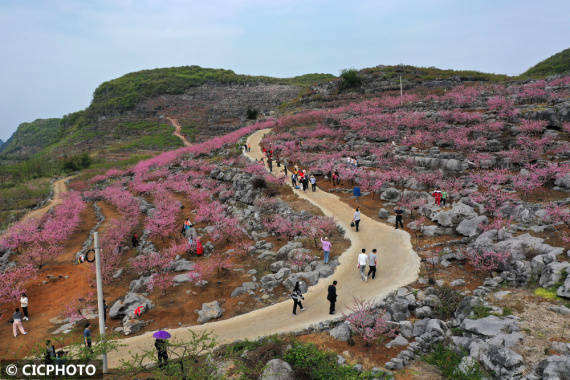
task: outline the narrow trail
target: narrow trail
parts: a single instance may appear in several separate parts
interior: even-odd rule
[[[172,134],[177,137],[182,141],[185,146],[191,146],[191,144],[183,134],[182,136],[181,130],[181,126],[178,121],[178,120],[173,118],[167,117],[167,118],[175,128],[175,130]]]
[[[211,331],[216,335],[218,344],[226,344],[241,339],[253,340],[259,337],[274,334],[298,332],[324,321],[342,318],[342,313],[347,313],[355,298],[370,300],[378,302],[389,293],[416,280],[419,272],[420,260],[412,248],[409,234],[362,215],[360,232],[356,233],[349,225],[355,211],[335,195],[319,190],[315,192],[294,191],[298,196],[307,200],[321,209],[325,215],[332,216],[335,220],[346,232],[346,236],[353,243],[339,258],[340,264],[333,275],[327,279],[321,279],[316,286],[310,287],[303,303],[307,311],[292,316],[292,301],[289,300],[228,319],[190,327],[194,332]],[[129,350],[132,354],[153,348],[152,331],[142,335],[120,340],[126,347],[109,355],[109,368],[117,368],[120,364],[120,360],[130,359]],[[377,248],[379,252],[377,278],[364,283],[360,280],[356,259],[361,248]],[[261,138],[271,130],[265,129],[252,134],[246,142],[251,145],[251,152],[245,154],[251,159],[258,159],[263,156],[259,145]],[[327,287],[334,280],[338,281],[337,291],[338,295],[337,314],[333,316],[328,314]],[[189,326],[169,330],[173,337],[183,340],[190,338]]]

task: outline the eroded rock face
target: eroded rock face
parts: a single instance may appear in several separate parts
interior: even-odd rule
[[[197,321],[200,323],[205,323],[213,319],[216,319],[222,316],[224,311],[220,306],[217,300],[207,303],[202,303],[202,310],[196,310],[199,316]]]
[[[266,363],[264,370],[261,375],[261,380],[294,380],[293,371],[290,365],[286,362],[280,359],[273,359]]]
[[[135,311],[138,307],[142,306],[141,310],[141,314],[153,308],[154,306],[152,302],[148,299],[140,294],[130,292],[122,299],[117,300],[111,307],[109,310],[109,317],[113,319],[117,319],[121,318],[125,316],[133,316]]]

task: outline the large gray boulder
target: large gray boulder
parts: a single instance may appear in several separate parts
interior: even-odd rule
[[[290,241],[282,247],[277,251],[277,258],[282,259],[288,258],[289,253],[294,249],[303,247],[303,246],[302,242]]]
[[[464,236],[471,237],[477,236],[482,230],[480,226],[482,225],[488,224],[488,218],[485,216],[479,216],[469,219],[465,219],[459,223],[460,224],[456,227],[456,231],[460,234]]]
[[[109,317],[113,319],[119,319],[125,316],[129,316],[130,317],[134,315],[134,312],[139,306],[143,306],[141,314],[153,308],[154,306],[150,300],[143,296],[139,294],[135,293],[127,293],[123,299],[119,299],[113,304],[109,310]]]
[[[286,362],[280,359],[273,359],[266,363],[266,364],[260,378],[262,380],[294,380],[293,371],[290,365]]]
[[[432,220],[443,226],[448,227],[453,227],[459,224],[462,220],[467,218],[470,219],[476,217],[477,213],[473,209],[472,207],[460,202],[458,202],[453,204],[452,210],[448,211],[441,211],[432,216]]]
[[[197,321],[200,323],[205,323],[213,319],[217,319],[223,315],[224,309],[219,306],[218,300],[207,303],[202,303],[202,310],[196,310],[196,312],[199,316]]]
[[[320,263],[315,267],[315,271],[319,272],[319,277],[322,278],[328,277],[334,273],[334,267],[329,264]]]
[[[345,323],[342,323],[337,326],[329,331],[330,336],[337,340],[342,341],[347,341],[350,339],[351,335],[351,331],[349,326]]]
[[[398,190],[394,188],[389,188],[384,191],[383,191],[381,195],[381,199],[386,201],[395,202],[399,201],[401,197],[401,192]]]
[[[568,275],[565,280],[564,284],[557,289],[557,295],[561,297],[568,298],[570,298],[570,275]],[[567,271],[568,273],[568,268]]]
[[[570,263],[566,262],[553,262],[547,265],[546,265],[542,272],[539,282],[539,285],[546,288],[551,287],[558,283],[561,278],[563,271],[567,271],[570,266]]]
[[[510,252],[514,259],[528,259],[537,255],[546,254],[552,254],[556,256],[564,252],[564,249],[560,247],[554,247],[543,243],[544,239],[532,236],[528,234],[524,234],[501,241],[493,245],[493,249],[498,252]]]
[[[398,335],[391,341],[385,345],[388,348],[396,347],[400,347],[407,346],[409,342],[408,340],[401,335]]]
[[[490,316],[475,320],[465,318],[461,324],[461,328],[472,333],[489,337],[495,336],[501,333],[511,333],[520,331],[516,320],[509,318],[504,318],[493,316]]]
[[[568,375],[570,372],[570,355],[553,355],[548,357],[544,360],[539,363],[536,370],[537,374],[541,379],[548,380],[566,380],[570,377]]]
[[[123,319],[122,324],[123,330],[122,328],[122,333],[125,335],[129,335],[140,331],[145,327],[153,321],[147,321],[134,318],[132,318],[129,316],[125,316]]]
[[[318,281],[320,275],[319,271],[314,270],[316,271],[305,272],[299,273],[300,277],[304,279],[309,285],[316,285]]]

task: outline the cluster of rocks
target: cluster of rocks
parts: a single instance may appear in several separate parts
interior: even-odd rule
[[[122,327],[115,328],[115,331],[128,335],[138,332],[152,322],[151,320],[143,320],[139,318],[144,314],[155,306],[151,301],[141,294],[133,292],[128,292],[123,298],[116,301],[109,310],[109,317],[113,319],[121,319],[122,323]],[[138,310],[137,314],[134,313]]]

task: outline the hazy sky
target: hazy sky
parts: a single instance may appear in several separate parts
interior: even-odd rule
[[[313,72],[339,73],[341,69],[349,67],[361,68],[385,64],[408,64],[511,74],[519,74],[537,62],[570,46],[570,1],[484,0],[471,1],[455,0],[379,0],[303,1],[287,0],[186,1],[178,0],[0,0],[0,47],[2,51],[0,63],[0,139],[6,140],[21,122],[50,117],[58,117],[87,107],[95,88],[102,82],[139,69],[197,64],[206,67],[227,68],[239,73],[278,76],[290,76]]]

